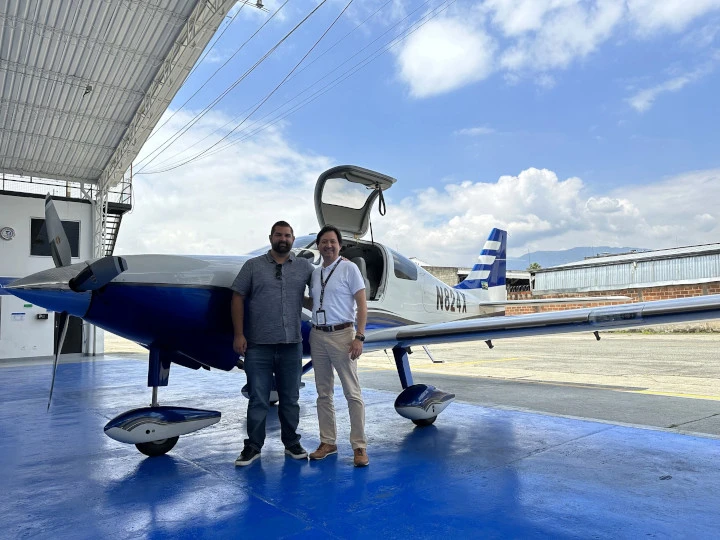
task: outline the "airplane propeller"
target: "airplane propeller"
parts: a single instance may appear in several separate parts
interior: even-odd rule
[[[69,315],[66,311],[58,314],[58,331],[55,340],[55,353],[50,391],[46,410],[49,411],[55,382],[57,367],[63,344],[66,336],[69,320]]]
[[[69,287],[76,292],[95,291],[103,287],[127,269],[127,261],[121,257],[113,256],[106,256],[91,263],[86,262],[87,266],[69,281]],[[57,268],[71,265],[71,251],[67,236],[51,197],[48,193],[45,199],[45,228],[54,263]],[[64,311],[58,314],[58,330],[55,340],[55,354],[52,378],[47,409],[50,407],[59,359],[67,332],[70,315]]]
[[[45,200],[45,220],[46,230],[53,260],[56,267],[70,266],[71,262],[71,252],[69,242],[61,221],[55,208],[50,194],[47,194]]]

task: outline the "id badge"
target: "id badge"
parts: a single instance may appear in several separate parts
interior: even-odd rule
[[[316,321],[317,325],[323,326],[326,325],[326,315],[324,310],[318,310],[316,313]]]

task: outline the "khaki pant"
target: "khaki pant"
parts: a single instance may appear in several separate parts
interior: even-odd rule
[[[334,368],[341,382],[344,394],[348,404],[351,425],[350,440],[353,449],[366,448],[364,403],[362,397],[357,371],[357,360],[350,360],[349,349],[355,334],[353,326],[334,332],[328,332],[312,329],[310,335],[310,345],[317,392],[317,407],[321,442],[336,445],[336,422],[333,398],[334,390]]]

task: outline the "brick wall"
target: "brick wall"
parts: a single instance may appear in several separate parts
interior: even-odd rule
[[[720,281],[690,285],[686,284],[670,286],[652,287],[637,289],[624,289],[583,294],[532,295],[529,291],[523,292],[508,293],[508,300],[514,300],[553,298],[571,298],[577,296],[600,296],[621,295],[630,297],[632,302],[637,302],[670,299],[715,294],[720,294]],[[591,304],[570,303],[539,306],[507,306],[505,315],[514,315],[548,311],[565,310],[591,306],[617,305],[625,302],[598,302]]]

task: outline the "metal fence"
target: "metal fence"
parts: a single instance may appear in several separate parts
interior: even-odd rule
[[[42,195],[50,194],[51,196],[94,201],[96,198],[97,186],[93,184],[84,184],[77,182],[18,176],[14,175],[2,174],[0,181],[0,191],[27,193]],[[108,194],[108,202],[131,204],[132,194],[132,183],[130,178],[123,178]],[[86,189],[83,194],[83,185]]]

